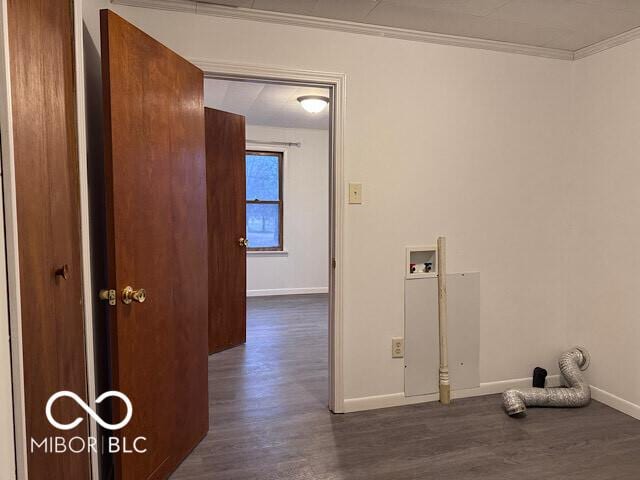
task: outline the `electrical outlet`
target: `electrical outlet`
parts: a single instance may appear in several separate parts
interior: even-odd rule
[[[358,183],[349,183],[349,204],[362,204],[362,184]]]
[[[393,337],[392,340],[392,358],[403,358],[404,356],[404,338],[402,337]]]

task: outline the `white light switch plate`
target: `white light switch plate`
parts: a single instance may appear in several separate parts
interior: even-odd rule
[[[403,358],[404,356],[404,338],[402,337],[393,337],[392,340],[392,358]]]
[[[349,183],[349,204],[362,204],[362,184],[358,183]]]

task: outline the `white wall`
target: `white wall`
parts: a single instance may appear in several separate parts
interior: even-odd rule
[[[593,360],[587,375],[593,385],[635,404],[635,416],[640,414],[640,322],[640,200],[640,41],[636,40],[574,63],[574,144],[576,164],[572,174],[570,293],[568,333],[568,342],[584,344],[590,349]]]
[[[347,81],[345,140],[345,180],[364,183],[364,205],[347,207],[345,216],[344,333],[344,375],[346,399],[403,392],[403,363],[390,355],[390,337],[403,335],[403,280],[404,246],[433,242],[440,233],[448,235],[449,271],[481,271],[481,382],[527,377],[536,365],[554,366],[561,350],[566,347],[566,223],[568,204],[566,199],[571,63],[548,59],[310,29],[137,8],[113,6],[120,14],[185,57],[346,73]],[[84,9],[88,28],[97,44],[97,2],[88,0]]]
[[[320,293],[328,291],[328,232],[329,220],[328,216],[329,188],[329,136],[327,130],[281,128],[247,125],[247,138],[252,140],[290,142],[301,142],[301,148],[293,147],[287,148],[283,175],[284,223],[284,247],[286,255],[267,253],[249,253],[247,264],[247,287],[249,295],[308,293]]]

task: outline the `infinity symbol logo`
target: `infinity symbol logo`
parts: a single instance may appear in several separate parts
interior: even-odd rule
[[[116,424],[111,424],[105,421],[88,405],[76,394],[70,391],[60,391],[51,396],[47,402],[46,407],[46,415],[49,422],[55,427],[61,430],[70,430],[74,428],[82,422],[83,418],[79,417],[70,423],[66,424],[62,424],[56,421],[53,417],[51,411],[53,405],[56,400],[62,397],[68,397],[72,399],[86,411],[88,415],[92,417],[99,425],[108,430],[115,430],[120,429],[127,425],[132,418],[133,410],[132,403],[126,395],[118,391],[107,391],[100,395],[96,400],[96,404],[101,403],[104,399],[112,397],[120,398],[125,404],[127,408],[127,413],[124,419],[120,422]]]

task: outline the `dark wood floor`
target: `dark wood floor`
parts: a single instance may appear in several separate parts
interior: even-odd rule
[[[449,408],[434,403],[339,415],[327,411],[327,298],[321,295],[253,298],[249,301],[247,345],[210,356],[211,431],[174,475],[172,479],[259,480],[306,480],[491,479],[640,480],[640,422],[596,402],[583,409],[531,409],[525,419],[511,419],[503,412],[499,395],[457,400]]]

